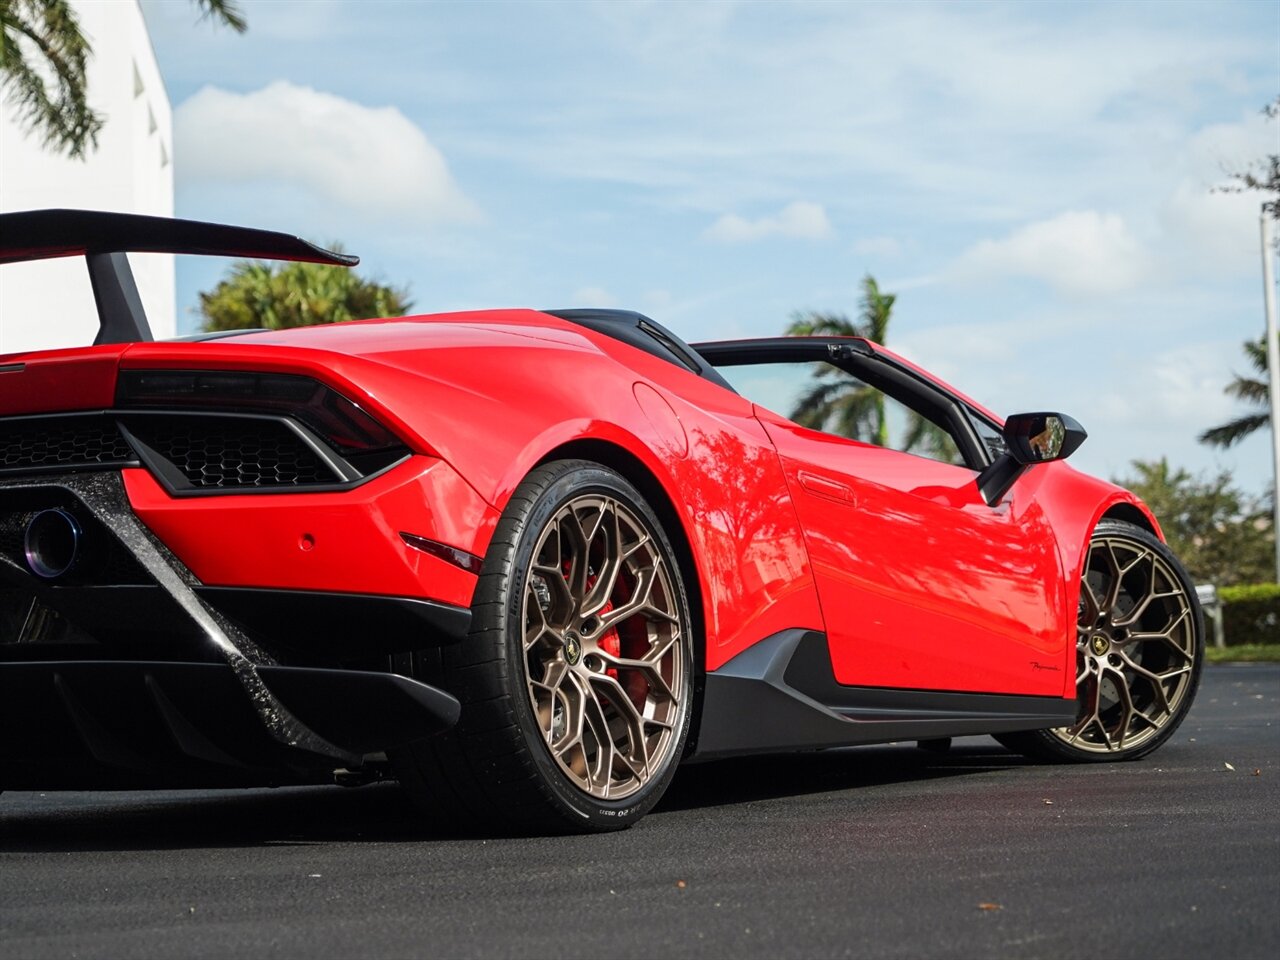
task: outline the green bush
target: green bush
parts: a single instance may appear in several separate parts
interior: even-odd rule
[[[1250,644],[1280,644],[1280,584],[1260,584],[1256,585],[1223,587],[1217,592],[1223,607],[1223,631],[1226,644],[1230,646]]]

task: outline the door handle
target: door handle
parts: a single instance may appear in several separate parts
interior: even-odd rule
[[[857,503],[851,488],[847,485],[838,481],[802,470],[797,472],[797,477],[800,484],[806,491],[814,495],[850,505]]]

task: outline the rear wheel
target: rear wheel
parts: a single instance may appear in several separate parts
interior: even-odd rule
[[[474,594],[472,635],[461,644],[414,656],[413,673],[458,695],[463,705],[459,725],[439,736],[396,752],[392,758],[402,782],[429,813],[491,826],[558,831],[597,831],[626,827],[653,806],[667,787],[684,748],[691,716],[693,663],[688,604],[672,548],[653,511],[627,479],[601,465],[568,459],[537,468],[517,489],[498,526]]]
[[[1078,711],[1075,722],[1068,727],[999,735],[1000,742],[1034,759],[1089,762],[1138,758],[1157,748],[1173,734],[1189,710],[1197,688],[1204,656],[1203,620],[1194,587],[1184,569],[1166,545],[1148,531],[1126,522],[1103,520],[1092,537],[1082,575],[1077,628],[1077,675]]]

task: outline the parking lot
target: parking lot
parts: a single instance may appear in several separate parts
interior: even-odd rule
[[[7,794],[0,798],[0,953],[11,956],[387,955],[617,957],[673,956],[1130,957],[1271,957],[1280,943],[1280,665],[1209,666],[1195,709],[1172,742],[1146,761],[1118,765],[1047,767],[1028,765],[986,738],[959,740],[949,755],[933,756],[906,744],[802,756],[731,761],[684,769],[658,810],[628,832],[595,837],[473,837],[417,821],[394,786],[155,794]]]

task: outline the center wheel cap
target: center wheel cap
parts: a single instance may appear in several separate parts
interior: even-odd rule
[[[1110,640],[1100,635],[1095,635],[1091,641],[1091,647],[1094,654],[1100,656],[1106,653],[1110,646]]]
[[[576,666],[581,658],[582,651],[581,642],[575,633],[568,633],[565,639],[564,650],[564,657],[566,662],[571,666]]]

